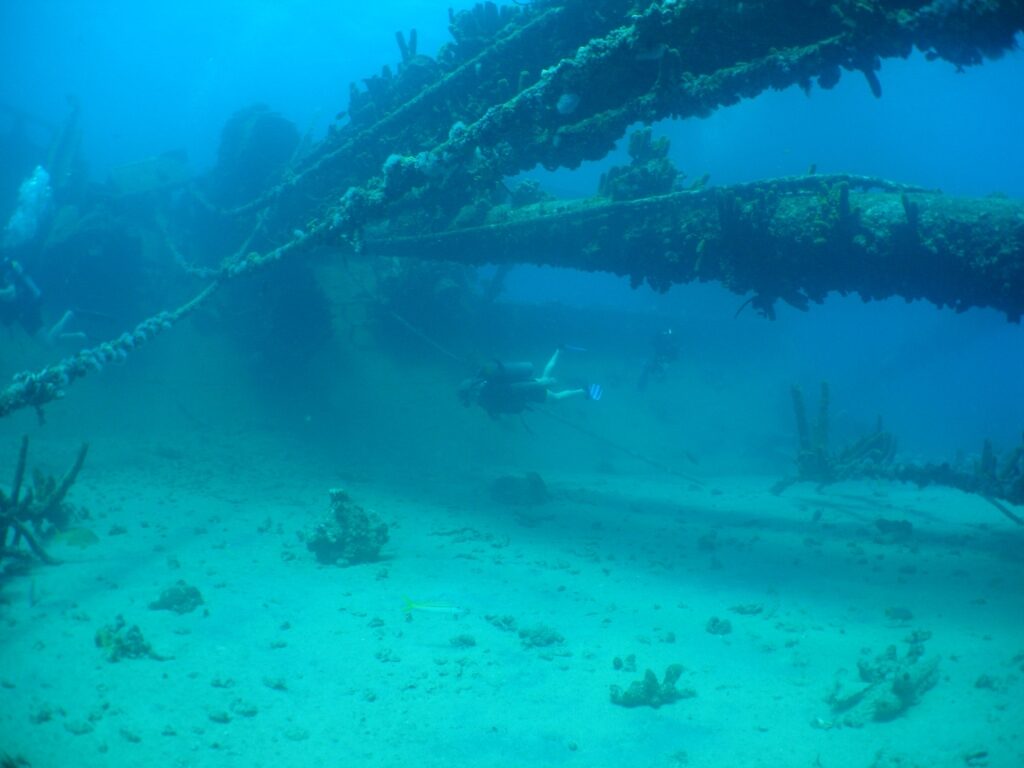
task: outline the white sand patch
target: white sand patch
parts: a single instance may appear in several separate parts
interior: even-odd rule
[[[795,486],[778,498],[767,492],[775,478],[716,478],[705,489],[662,477],[597,475],[545,477],[554,498],[532,510],[496,506],[486,492],[487,477],[457,477],[421,491],[340,477],[342,472],[275,446],[250,443],[244,456],[197,445],[164,450],[112,444],[95,446],[71,501],[89,508],[99,544],[85,549],[53,547],[63,565],[38,568],[3,585],[0,709],[0,748],[40,766],[396,766],[827,766],[1018,766],[1024,764],[1024,537],[992,509],[960,493],[885,485]],[[940,657],[939,682],[895,721],[848,728],[824,700],[839,675],[857,681],[857,662],[895,646],[902,655],[913,631],[930,632],[925,653]],[[391,526],[382,561],[346,568],[320,566],[296,535],[327,515],[327,489],[340,484]],[[677,663],[685,668],[678,685],[697,694],[658,709],[613,707],[608,691]],[[173,658],[106,660],[93,638],[119,615],[138,628],[157,654]],[[199,589],[206,603],[184,615],[147,607],[179,579]],[[877,531],[876,518],[909,520],[914,533],[898,542]],[[403,611],[406,599],[458,607],[453,612]],[[727,635],[707,632],[712,616],[731,623]],[[560,636],[563,640],[528,648],[530,637]]]

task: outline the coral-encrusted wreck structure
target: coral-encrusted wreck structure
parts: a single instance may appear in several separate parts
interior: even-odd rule
[[[528,261],[622,274],[662,289],[674,283],[711,279],[752,297],[753,308],[770,317],[778,300],[803,307],[833,291],[858,293],[868,300],[896,295],[957,308],[992,306],[1018,322],[1024,309],[1024,201],[950,198],[935,192],[851,176],[789,178],[727,188],[664,188],[671,171],[657,166],[659,147],[637,145],[646,171],[613,174],[601,195],[579,202],[530,202],[506,188],[505,178],[539,164],[552,170],[602,158],[634,123],[703,116],[769,89],[833,87],[845,72],[862,78],[876,97],[881,95],[880,60],[922,50],[927,58],[966,68],[1010,50],[1024,25],[1024,5],[1018,0],[955,3],[948,0],[787,0],[725,4],[708,0],[538,0],[500,9],[489,1],[449,16],[452,39],[434,59],[418,53],[415,34],[397,36],[402,62],[350,88],[346,120],[255,199],[227,210],[200,201],[238,235],[233,252],[221,254],[219,267],[195,272],[209,282],[196,299],[115,340],[38,371],[19,374],[0,396],[0,417],[27,406],[39,408],[64,393],[68,385],[180,320],[221,284],[281,259],[298,257],[315,246],[467,263]]]

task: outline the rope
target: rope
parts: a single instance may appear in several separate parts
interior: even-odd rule
[[[91,373],[101,371],[107,362],[124,360],[130,352],[171,327],[200,306],[219,287],[219,282],[213,282],[189,301],[173,310],[160,312],[138,324],[132,331],[124,333],[115,339],[79,351],[55,364],[37,371],[24,371],[15,375],[11,383],[0,394],[0,418],[26,407],[34,407],[42,419],[41,407],[64,396],[66,387],[74,381]]]
[[[606,446],[616,450],[632,458],[648,465],[663,473],[676,476],[686,480],[703,488],[706,484],[700,479],[687,473],[674,469],[669,466],[611,440],[577,423],[558,415],[547,409],[540,409],[536,411]]]

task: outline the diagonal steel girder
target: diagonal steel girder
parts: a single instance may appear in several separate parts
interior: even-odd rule
[[[850,0],[828,4],[815,0],[783,0],[726,4],[710,0],[659,0],[621,16],[621,2],[591,3],[596,7],[615,7],[608,17],[622,22],[551,63],[511,97],[494,100],[485,75],[476,87],[481,97],[474,110],[441,137],[436,130],[417,135],[415,148],[399,141],[373,178],[336,187],[339,197],[320,226],[343,238],[356,239],[367,222],[393,217],[394,209],[410,203],[440,212],[430,227],[444,230],[462,205],[472,204],[507,176],[540,164],[548,168],[569,167],[604,156],[631,124],[673,117],[698,117],[761,92],[793,85],[832,87],[843,69],[862,72],[875,93],[882,92],[877,73],[882,57],[906,57],[916,46],[933,59],[944,59],[962,67],[1013,49],[1017,32],[1024,29],[1024,0],[965,2],[902,0]],[[576,9],[578,2],[544,4]],[[491,104],[481,113],[482,102]]]

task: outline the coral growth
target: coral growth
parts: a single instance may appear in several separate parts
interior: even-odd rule
[[[108,661],[114,663],[126,658],[130,659],[149,658],[159,661],[164,661],[170,658],[156,653],[145,639],[137,625],[127,626],[123,616],[117,615],[114,624],[106,625],[97,631],[95,637],[95,645],[102,650]]]
[[[965,466],[954,466],[948,463],[919,465],[911,464],[897,466],[895,473],[896,479],[923,486],[932,484],[943,485],[982,496],[1007,517],[1019,525],[1024,525],[1024,519],[997,499],[1004,499],[1014,504],[1024,504],[1024,434],[1020,443],[1014,448],[1001,455],[997,454],[990,441],[985,440],[979,459]]]
[[[388,526],[375,514],[354,503],[346,492],[340,489],[331,489],[329,493],[332,514],[330,519],[317,525],[307,537],[307,548],[314,553],[321,563],[348,565],[377,561],[380,557],[380,549],[388,541]]]
[[[152,610],[165,610],[183,614],[191,612],[204,603],[201,593],[196,587],[188,584],[182,580],[178,580],[175,584],[163,590],[158,600],[151,602],[148,607]]]
[[[539,625],[534,627],[519,629],[518,635],[524,648],[542,648],[564,644],[564,639],[562,635],[550,627],[543,625]]]
[[[599,185],[599,195],[616,200],[631,200],[667,194],[673,191],[680,174],[668,157],[669,141],[665,136],[652,141],[650,127],[644,127],[630,135],[629,144],[630,165],[613,167],[601,177]]]
[[[791,390],[795,418],[799,439],[799,446],[796,459],[797,474],[779,481],[772,488],[773,493],[780,494],[791,485],[800,482],[812,482],[822,486],[849,479],[872,477],[889,477],[891,465],[896,452],[896,441],[892,434],[884,430],[879,417],[875,431],[858,439],[837,452],[831,451],[829,445],[829,412],[830,404],[828,383],[822,382],[818,415],[812,430],[807,418],[802,390],[796,385]]]
[[[65,500],[84,463],[88,448],[87,444],[82,445],[71,468],[59,479],[45,475],[37,469],[33,471],[32,488],[23,489],[29,441],[26,435],[22,440],[10,494],[0,493],[0,565],[11,559],[19,568],[27,567],[32,554],[45,563],[54,564],[59,562],[47,554],[41,543],[41,539],[67,528],[74,511]],[[23,541],[28,550],[19,547]],[[3,570],[10,571],[10,565]]]
[[[678,689],[676,685],[684,670],[680,664],[674,664],[667,667],[661,683],[651,669],[646,670],[643,680],[635,681],[624,691],[618,686],[612,685],[610,689],[611,702],[616,705],[629,708],[647,706],[654,708],[673,703],[681,699],[695,697],[696,693],[691,689]]]
[[[858,682],[851,686],[837,680],[826,699],[838,721],[831,724],[861,727],[868,721],[885,722],[898,718],[919,702],[922,696],[937,684],[939,677],[937,656],[921,661],[924,651],[924,640],[930,637],[928,633],[914,632],[906,638],[909,648],[901,659],[895,646],[890,646],[872,659],[863,658],[858,661]]]
[[[1024,525],[1024,518],[998,499],[1004,499],[1014,504],[1024,504],[1024,434],[1020,445],[998,456],[987,439],[979,458],[970,465],[954,466],[949,463],[895,463],[896,439],[884,429],[880,417],[875,431],[860,438],[838,452],[832,452],[829,447],[829,391],[827,383],[822,383],[818,417],[812,429],[808,421],[802,391],[796,385],[792,389],[792,399],[799,440],[796,475],[781,479],[772,488],[773,493],[780,494],[791,485],[800,482],[814,482],[820,487],[845,480],[869,478],[915,483],[920,486],[940,485],[979,495],[995,507],[1006,517],[1019,525]],[[881,520],[875,523],[883,535],[905,539],[912,533],[912,526],[904,522]]]

